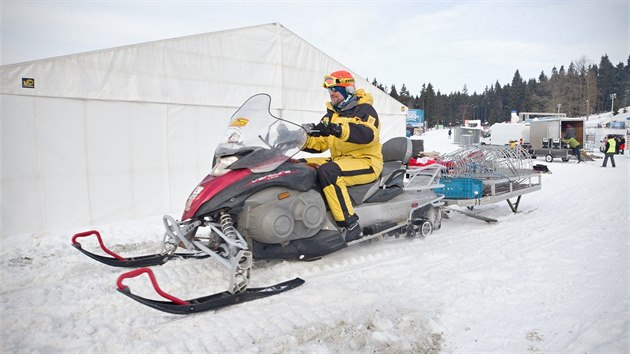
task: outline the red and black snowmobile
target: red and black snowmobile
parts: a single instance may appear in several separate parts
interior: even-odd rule
[[[427,236],[441,226],[440,206],[442,197],[431,190],[437,187],[442,166],[436,165],[407,170],[406,164],[412,153],[411,141],[406,137],[394,138],[383,144],[384,167],[380,178],[373,183],[350,187],[349,192],[363,228],[363,238],[346,243],[344,230],[337,227],[329,212],[317,181],[315,168],[293,159],[305,144],[308,131],[313,125],[301,125],[273,116],[270,112],[271,97],[266,94],[258,94],[248,99],[231,117],[226,134],[216,149],[213,170],[189,195],[180,222],[168,215],[162,217],[166,229],[161,253],[129,258],[123,257],[107,249],[97,231],[82,232],[73,236],[72,244],[83,253],[105,264],[122,267],[145,267],[162,264],[174,257],[200,258],[208,257],[228,269],[230,275],[228,291],[192,300],[182,300],[160,290],[150,268],[141,268],[121,275],[118,280],[118,291],[144,304],[166,312],[186,314],[214,309],[279,293],[300,285],[305,282],[299,278],[264,288],[248,288],[253,259],[280,259],[313,260],[351,245],[386,235]],[[132,293],[121,281],[144,273],[148,274],[157,292],[168,301],[151,300]],[[83,249],[77,238],[95,235],[101,247],[109,256],[98,255]],[[186,253],[174,253],[179,248],[185,249]]]

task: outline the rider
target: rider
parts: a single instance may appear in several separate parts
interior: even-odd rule
[[[320,153],[330,149],[331,158],[311,158],[305,159],[307,163],[318,165],[317,176],[337,226],[346,228],[345,241],[349,242],[362,237],[362,230],[358,223],[359,218],[355,213],[347,190],[348,186],[370,183],[377,179],[383,167],[383,161],[379,136],[380,123],[377,113],[372,105],[373,97],[362,89],[356,90],[353,76],[348,71],[340,70],[324,77],[323,87],[327,89],[331,101],[326,103],[327,109],[326,113],[310,133],[303,150],[307,152]]]

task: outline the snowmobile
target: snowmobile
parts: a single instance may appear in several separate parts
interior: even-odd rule
[[[144,267],[119,276],[117,286],[120,292],[144,304],[166,312],[185,314],[209,310],[279,293],[300,286],[305,281],[298,278],[264,288],[248,288],[253,259],[314,260],[354,244],[385,236],[400,235],[425,237],[441,227],[441,196],[432,191],[438,187],[442,166],[434,165],[408,170],[406,164],[412,153],[412,142],[406,137],[393,138],[382,145],[384,167],[380,177],[373,183],[350,187],[348,191],[363,229],[363,238],[350,242],[345,242],[345,230],[336,226],[317,181],[315,168],[296,159],[315,125],[311,124],[300,125],[272,115],[270,111],[271,96],[259,93],[249,98],[232,116],[225,135],[216,148],[212,171],[194,189],[188,198],[180,222],[168,214],[163,217],[165,231],[161,253],[130,258],[123,257],[107,249],[97,231],[82,232],[73,236],[72,245],[85,254],[105,264],[122,267]],[[163,264],[174,257],[193,258],[208,257],[226,268],[229,274],[228,291],[192,300],[182,300],[160,290],[149,266]],[[169,301],[158,301],[134,295],[122,280],[148,273],[156,292]],[[107,257],[83,249],[77,238],[95,235]],[[185,249],[185,253],[174,253],[179,248]]]

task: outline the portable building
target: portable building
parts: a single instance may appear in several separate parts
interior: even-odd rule
[[[263,92],[272,95],[272,114],[300,123],[317,122],[324,112],[324,103],[329,99],[321,85],[323,75],[342,68],[354,74],[358,88],[362,88],[374,95],[374,105],[381,119],[381,140],[405,134],[406,107],[366,81],[362,76],[332,58],[278,23],[202,34],[15,64],[0,66],[0,89],[2,157],[0,198],[2,202],[0,229],[3,238],[13,234],[51,231],[169,213],[178,217],[191,190],[210,170],[214,149],[234,111],[252,95]]]

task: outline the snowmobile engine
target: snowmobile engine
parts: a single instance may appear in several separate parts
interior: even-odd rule
[[[260,242],[272,244],[287,242],[296,239],[307,238],[316,234],[324,224],[326,213],[326,207],[320,194],[316,191],[312,190],[301,192],[278,187],[266,189],[253,195],[245,202],[238,219],[238,230],[242,235]]]

